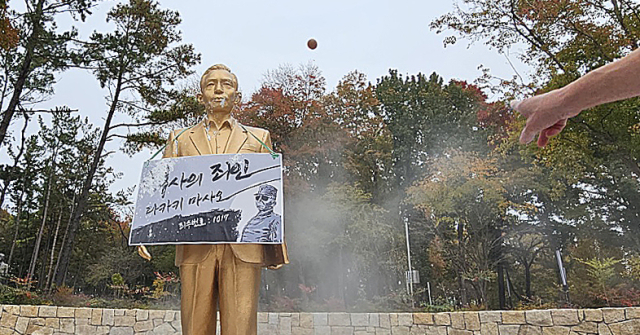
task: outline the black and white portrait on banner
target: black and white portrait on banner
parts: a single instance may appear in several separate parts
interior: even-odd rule
[[[143,168],[129,241],[130,245],[246,243],[278,244],[283,242],[284,231],[282,181],[282,155],[275,157],[270,154],[217,154],[190,157],[168,158],[146,162]]]

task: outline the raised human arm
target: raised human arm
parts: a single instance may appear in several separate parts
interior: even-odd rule
[[[603,66],[588,73],[582,77],[562,88],[558,89],[520,101],[512,102],[511,107],[527,118],[527,123],[520,136],[520,142],[524,144],[532,141],[539,132],[538,146],[543,147],[548,143],[549,137],[555,136],[564,129],[568,118],[578,115],[581,111],[601,104],[629,98],[640,95],[640,48],[621,59]]]

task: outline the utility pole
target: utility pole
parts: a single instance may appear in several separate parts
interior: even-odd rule
[[[564,295],[565,301],[568,307],[569,305],[570,307],[569,289],[567,281],[566,272],[565,267],[564,269],[562,258],[561,251],[560,249],[556,249],[556,257],[558,265],[560,277],[562,284]]]
[[[408,218],[404,217],[403,219],[405,226],[405,230],[407,250],[408,270],[406,277],[407,283],[408,292],[410,296],[411,300],[412,308],[415,308],[414,294],[413,289],[413,271],[412,267],[410,250],[409,233],[409,225]]]

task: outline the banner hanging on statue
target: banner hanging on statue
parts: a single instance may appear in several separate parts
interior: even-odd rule
[[[196,244],[243,243],[278,244],[283,242],[284,228],[282,182],[282,156],[278,155],[251,153],[249,154],[221,154],[159,159],[146,162],[143,167],[129,240],[129,245]]]

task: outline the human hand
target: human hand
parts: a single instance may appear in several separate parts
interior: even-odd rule
[[[572,107],[565,102],[562,90],[556,90],[519,101],[511,101],[511,108],[520,113],[527,118],[526,125],[522,131],[520,137],[520,143],[525,144],[530,142],[534,139],[536,134],[539,134],[537,145],[542,148],[547,145],[549,138],[557,135],[563,130],[567,123],[568,118],[578,115],[582,111],[578,108]]]
[[[152,257],[151,256],[146,247],[142,245],[140,245],[137,247],[137,251],[139,255],[140,256],[148,261],[150,261]]]

